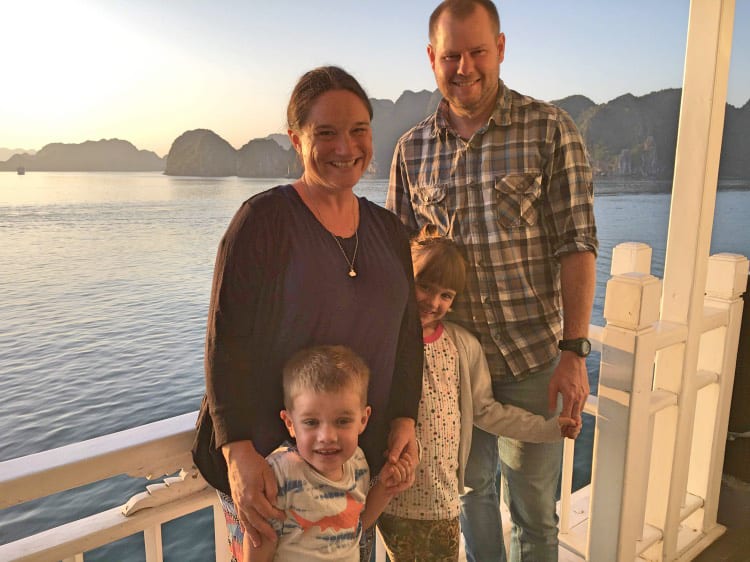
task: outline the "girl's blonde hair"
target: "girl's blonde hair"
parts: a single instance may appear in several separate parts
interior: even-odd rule
[[[451,289],[459,293],[464,289],[466,282],[466,262],[458,245],[452,240],[438,234],[434,225],[425,225],[411,241],[411,250],[415,280],[419,282],[432,284]]]

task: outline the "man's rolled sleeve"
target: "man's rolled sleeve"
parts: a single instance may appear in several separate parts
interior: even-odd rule
[[[550,220],[550,236],[553,252],[556,257],[566,253],[591,251],[596,255],[598,251],[598,246],[593,205],[593,178],[584,143],[573,121],[567,113],[560,110],[558,128],[556,132],[548,192]]]

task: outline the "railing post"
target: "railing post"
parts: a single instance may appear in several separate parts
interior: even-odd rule
[[[709,258],[705,303],[706,307],[728,311],[728,321],[725,328],[704,334],[701,344],[698,361],[698,373],[715,374],[714,382],[698,392],[687,492],[704,499],[703,508],[697,511],[686,523],[691,527],[701,532],[709,532],[715,527],[723,463],[743,308],[742,294],[745,292],[748,272],[748,260],[743,256],[732,254],[718,254]]]
[[[613,252],[612,270],[622,272],[628,269],[642,269],[637,273],[619,273],[609,280],[605,294],[604,316],[607,322],[604,329],[598,392],[599,396],[593,456],[591,503],[586,560],[634,560],[636,542],[642,534],[652,427],[650,412],[653,364],[656,351],[656,338],[654,324],[658,318],[661,285],[659,280],[647,273],[650,250],[646,245],[624,245]]]
[[[162,542],[161,525],[158,524],[144,530],[144,538],[146,562],[163,562],[163,551]]]
[[[214,494],[215,500],[212,506],[214,527],[214,538],[216,562],[225,562],[230,560],[229,546],[228,541],[228,534],[225,515],[219,499],[218,494]]]
[[[696,378],[704,306],[703,295],[706,286],[707,262],[710,248],[724,120],[734,17],[735,0],[691,0],[688,25],[684,74],[676,150],[674,175],[664,273],[664,294],[661,310],[661,320],[688,327],[681,363],[683,371],[670,382],[679,388],[679,405],[677,409],[672,470],[669,478],[661,559],[672,560],[678,557],[683,546],[678,541],[686,496],[688,477],[688,462],[692,440],[697,393]]]
[[[573,467],[575,448],[575,441],[571,439],[564,439],[560,492],[559,529],[559,534],[567,534],[570,530],[570,516],[573,472]]]

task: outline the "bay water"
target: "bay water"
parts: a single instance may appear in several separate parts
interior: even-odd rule
[[[0,462],[196,410],[203,392],[203,341],[214,257],[219,240],[233,214],[245,198],[287,180],[273,179],[168,177],[157,173],[60,173],[0,174]],[[669,182],[597,180],[595,209],[600,242],[593,323],[602,325],[604,289],[609,273],[612,248],[621,241],[643,241],[653,247],[652,273],[662,276],[670,205]],[[0,543],[117,506],[145,488],[146,481],[122,476],[0,512]],[[718,195],[711,253],[728,252],[750,255],[750,181],[722,182]],[[212,560],[213,554],[211,515],[205,510],[163,526],[165,560]],[[87,554],[86,560],[144,560],[142,537],[134,536]],[[588,482],[593,432],[590,419],[576,445],[576,487]],[[355,192],[383,205],[387,181],[362,180]],[[596,383],[598,357],[592,357],[589,367],[592,384]]]

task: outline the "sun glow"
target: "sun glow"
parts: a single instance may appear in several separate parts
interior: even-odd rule
[[[119,134],[114,122],[127,121],[128,115],[123,115],[123,107],[132,112],[137,109],[130,100],[142,100],[139,90],[157,87],[162,47],[140,35],[135,27],[118,20],[115,14],[104,11],[100,3],[77,1],[61,2],[49,1],[8,3],[3,9],[6,24],[0,36],[0,49],[5,53],[4,74],[10,78],[0,93],[0,120],[3,129],[28,132],[15,137],[28,138],[26,148],[39,148],[37,139],[41,138],[79,142],[88,138],[107,138]],[[105,124],[101,119],[101,115],[109,115]]]

